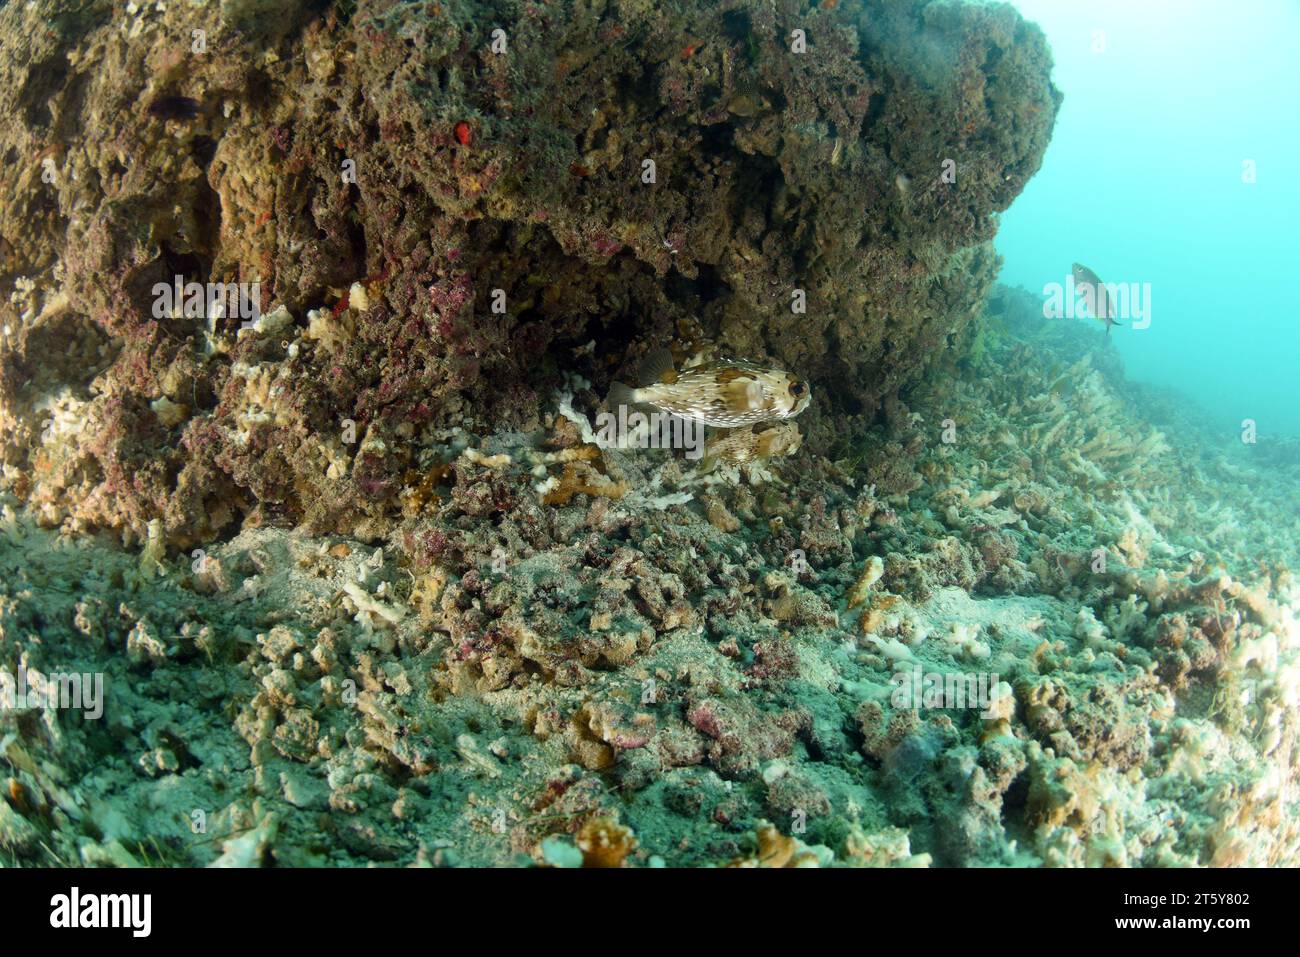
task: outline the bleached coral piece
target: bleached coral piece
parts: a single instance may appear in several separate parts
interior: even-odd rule
[[[1098,621],[1090,607],[1084,606],[1078,610],[1075,620],[1074,629],[1074,635],[1089,648],[1096,648],[1102,646],[1107,638],[1106,627]]]
[[[991,651],[988,645],[978,639],[981,629],[980,624],[966,623],[956,623],[945,639],[961,655],[972,660],[982,660],[990,657]]]
[[[357,582],[345,581],[342,588],[357,609],[356,620],[365,627],[373,626],[376,617],[389,625],[396,625],[405,618],[407,610],[400,606],[387,604],[379,601],[369,594]]]

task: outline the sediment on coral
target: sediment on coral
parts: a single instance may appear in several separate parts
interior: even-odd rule
[[[1046,320],[1032,294],[996,286],[995,221],[1038,168],[1060,102],[1043,36],[1008,5],[904,0],[516,5],[513,0],[124,6],[41,1],[0,7],[0,149],[13,173],[0,184],[0,665],[38,694],[0,709],[0,855],[11,864],[677,866],[1268,865],[1300,862],[1296,746],[1300,643],[1295,444],[1247,449],[1127,381],[1099,329]],[[811,383],[814,405],[796,420],[709,438],[698,460],[678,450],[601,441],[595,426],[610,385],[660,345],[688,361],[716,355],[768,360]],[[180,282],[257,284],[259,316],[155,307]],[[40,696],[77,689],[81,707],[46,708]]]
[[[104,674],[104,720],[31,708],[0,715],[11,783],[0,806],[0,849],[14,863],[363,864],[606,866],[1276,865],[1300,860],[1295,793],[1300,591],[1292,573],[1300,528],[1280,522],[1296,476],[1199,431],[1157,435],[1131,402],[1096,329],[1034,324],[1003,290],[977,330],[983,346],[894,402],[888,424],[858,435],[832,458],[810,451],[769,461],[762,475],[708,472],[678,451],[600,448],[582,439],[594,397],[561,392],[536,433],[452,434],[411,472],[399,527],[375,541],[263,525],[192,555],[174,555],[159,532],[141,550],[44,527],[9,494],[0,543],[0,669]],[[920,694],[939,686],[971,697],[954,708],[899,699],[915,674]],[[1237,530],[1230,537],[1196,519],[1215,488],[1215,521]],[[207,815],[201,840],[189,826],[195,808]]]

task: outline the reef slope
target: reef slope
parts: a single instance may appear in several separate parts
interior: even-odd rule
[[[449,454],[405,528],[381,546],[281,529],[249,529],[198,557],[169,555],[159,537],[141,552],[38,528],[6,504],[0,551],[0,630],[5,668],[105,673],[105,717],[32,709],[0,715],[9,785],[0,804],[0,850],[11,863],[436,864],[1262,865],[1297,864],[1296,751],[1300,592],[1294,580],[1296,465],[1261,461],[1235,439],[1187,428],[1167,437],[1141,416],[1098,329],[1043,321],[1032,296],[1003,289],[979,329],[976,352],[910,395],[894,426],[863,435],[852,458],[800,457],[767,463],[754,485],[726,472],[703,482],[689,462],[655,450],[598,453],[609,475],[572,479],[590,459],[564,396],[539,435],[503,432]],[[999,694],[985,710],[900,707],[895,675],[997,674]]]

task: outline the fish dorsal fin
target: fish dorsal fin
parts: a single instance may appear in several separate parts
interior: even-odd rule
[[[642,386],[647,386],[657,384],[671,384],[677,381],[673,357],[669,349],[661,347],[653,350],[645,357],[638,370],[639,379]]]

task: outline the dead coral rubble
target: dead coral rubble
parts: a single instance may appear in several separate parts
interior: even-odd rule
[[[505,431],[474,445],[453,436],[409,478],[419,502],[386,540],[319,538],[276,527],[252,528],[198,556],[170,557],[157,535],[140,553],[38,527],[8,504],[0,531],[0,668],[104,672],[110,694],[102,723],[70,711],[6,710],[0,728],[11,783],[0,820],[4,852],[19,862],[328,863],[801,866],[1286,864],[1298,860],[1296,694],[1300,652],[1294,518],[1285,508],[1295,488],[1261,462],[1216,474],[1210,437],[1180,430],[1148,445],[1128,439],[1153,435],[1103,360],[1080,366],[1074,339],[1050,348],[992,316],[984,353],[894,407],[894,425],[858,437],[845,459],[776,460],[770,484],[722,481],[676,498],[692,470],[668,451],[586,452],[575,422],[559,416],[539,436]],[[960,707],[912,706],[894,695],[914,671],[964,683],[984,674],[986,698]],[[562,504],[544,504],[542,487],[575,460],[628,487],[622,498],[578,490]],[[1098,438],[1076,458],[1035,456],[1025,437],[1056,429],[1076,388],[1084,394],[1071,434]],[[1218,549],[1214,532],[1193,520],[1212,480],[1219,520],[1240,529],[1241,540]],[[888,493],[866,482],[882,450],[902,448]],[[1055,391],[1063,398],[1020,420],[1006,410]],[[191,830],[194,810],[205,812],[206,834]],[[1126,459],[1106,455],[1115,442],[1133,451]]]
[[[230,3],[205,7],[27,4],[0,9],[0,140],[18,170],[0,189],[0,429],[0,667],[9,673],[102,672],[110,689],[104,718],[24,706],[0,712],[0,850],[21,863],[722,865],[1293,864],[1300,858],[1296,779],[1297,602],[1293,474],[1221,449],[1210,431],[1167,431],[1140,417],[1099,338],[1042,319],[1020,293],[999,291],[987,321],[974,322],[995,270],[992,214],[1008,205],[1037,166],[1057,109],[1043,37],[1006,6],[905,1],[826,5],[732,0],[710,10],[362,2],[348,9]],[[586,419],[637,343],[693,342],[782,362],[815,383],[798,458],[700,471],[672,452],[597,449]],[[151,290],[179,274],[187,280],[261,282],[265,315],[243,330],[234,318],[153,314]],[[893,694],[912,669],[949,679],[992,678],[978,707],[908,707]],[[796,23],[817,55],[790,49]]]

